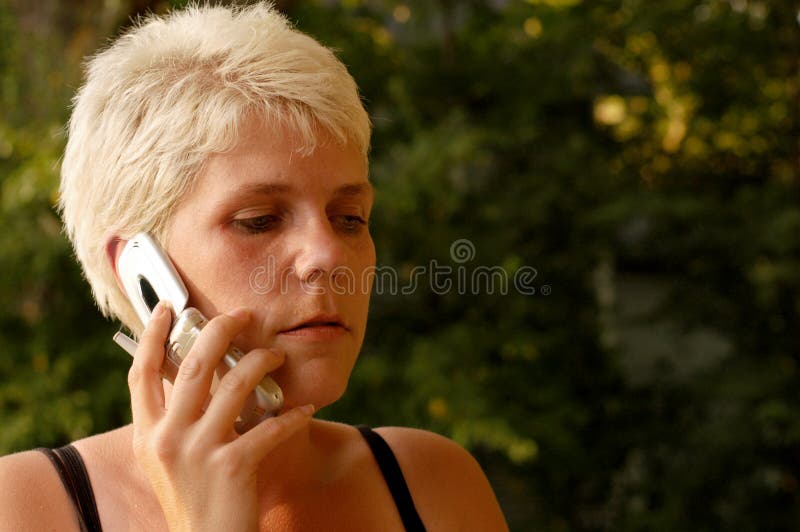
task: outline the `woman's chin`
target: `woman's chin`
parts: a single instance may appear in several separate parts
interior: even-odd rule
[[[352,366],[351,364],[346,367],[339,361],[326,358],[306,361],[296,367],[291,367],[287,364],[272,374],[273,377],[283,390],[284,400],[283,412],[295,407],[311,404],[318,410],[335,402],[342,397],[346,389]]]

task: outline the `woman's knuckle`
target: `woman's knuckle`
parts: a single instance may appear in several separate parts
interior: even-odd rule
[[[128,370],[127,381],[130,390],[132,390],[137,387],[138,383],[141,381],[141,370],[135,364],[130,367],[131,368]]]
[[[201,360],[196,356],[187,356],[181,363],[179,370],[179,377],[183,380],[193,380],[203,373],[204,366]]]
[[[224,478],[231,479],[240,477],[247,472],[248,460],[239,453],[228,453],[219,453],[214,456],[215,468],[214,466],[215,471]]]
[[[130,390],[132,391],[140,385],[147,377],[151,372],[148,367],[142,364],[135,363],[128,369],[127,382]]]
[[[243,391],[247,387],[247,383],[244,377],[233,371],[229,371],[220,381],[220,387],[227,392],[233,394]]]
[[[150,451],[160,462],[171,462],[177,455],[179,450],[178,441],[171,431],[161,429],[154,432],[148,440],[148,446]]]

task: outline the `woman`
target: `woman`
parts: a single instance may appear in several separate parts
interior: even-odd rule
[[[337,290],[343,274],[362,281],[375,263],[375,250],[367,226],[374,193],[366,177],[370,126],[351,76],[329,50],[294,29],[267,4],[245,8],[199,7],[144,21],[89,62],[86,82],[76,97],[62,169],[61,210],[68,234],[102,313],[118,318],[140,338],[129,376],[133,424],[79,441],[55,454],[32,450],[0,459],[0,527],[10,530],[281,530],[504,530],[506,525],[491,488],[473,457],[451,441],[425,431],[387,427],[372,431],[313,419],[313,412],[337,400],[344,391],[364,337],[370,291],[369,282]],[[118,274],[118,260],[127,239],[142,231],[151,232],[167,251],[188,288],[190,304],[212,318],[183,362],[173,387],[159,376],[172,312],[160,304],[145,328],[127,299]],[[231,428],[247,395],[267,373],[281,386],[286,400],[281,413],[239,436]],[[212,374],[231,342],[247,353],[226,376],[206,407]],[[256,270],[280,277],[268,294],[252,285]]]

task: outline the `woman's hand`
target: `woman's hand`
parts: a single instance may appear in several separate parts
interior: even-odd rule
[[[134,454],[147,476],[164,512],[170,531],[215,531],[222,530],[253,531],[258,529],[257,476],[258,465],[275,447],[309,423],[313,409],[311,405],[294,409],[277,417],[268,419],[239,437],[231,428],[247,397],[266,373],[273,371],[284,362],[284,354],[272,349],[253,349],[223,377],[215,394],[204,412],[203,407],[208,397],[213,374],[232,340],[248,323],[250,316],[247,311],[239,310],[217,316],[206,325],[180,367],[167,409],[159,370],[162,365],[171,322],[169,308],[159,303],[142,337],[128,379],[131,396],[134,432],[133,441]]]

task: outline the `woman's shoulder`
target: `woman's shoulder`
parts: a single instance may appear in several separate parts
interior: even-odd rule
[[[40,451],[33,450],[0,457],[0,530],[79,530],[77,513],[56,469],[48,457]],[[130,511],[125,502],[135,499],[141,508],[151,508],[144,503],[153,503],[137,474],[138,469],[131,466],[133,458],[130,449],[131,427],[127,426],[72,442],[84,463],[98,508],[102,510],[103,524],[115,524]],[[142,513],[135,518],[141,518]]]
[[[429,529],[452,529],[507,530],[507,526],[494,493],[481,467],[471,454],[455,442],[438,434],[418,429],[399,427],[382,427],[374,429],[390,446],[398,461],[420,515]]]
[[[0,530],[78,530],[74,508],[68,498],[58,474],[45,454],[37,450],[31,450],[0,457],[0,514]]]

